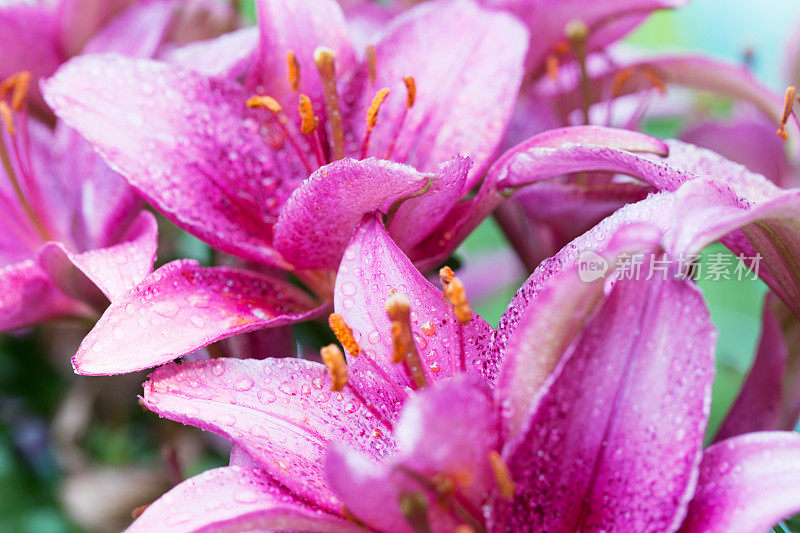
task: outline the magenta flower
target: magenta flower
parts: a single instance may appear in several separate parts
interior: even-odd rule
[[[537,269],[512,302],[496,332],[468,309],[459,281],[448,281],[446,298],[419,273],[372,215],[365,217],[346,250],[336,279],[335,304],[341,320],[334,328],[349,353],[347,365],[336,347],[322,350],[326,365],[294,359],[224,360],[162,366],[145,385],[143,404],[162,416],[210,430],[233,440],[232,466],[213,470],[184,482],[147,508],[130,531],[233,529],[328,531],[485,531],[510,530],[747,531],[765,529],[800,506],[794,481],[800,452],[800,437],[790,433],[753,433],[701,450],[710,401],[716,335],[701,296],[690,280],[666,278],[580,281],[578,251],[591,250],[613,264],[622,254],[643,251],[676,253],[668,226],[674,196],[662,194],[621,210]]]
[[[51,115],[39,94],[39,80],[52,74],[61,64],[79,53],[114,52],[145,57],[153,56],[166,41],[177,44],[212,37],[230,29],[235,17],[226,3],[206,0],[187,2],[175,0],[81,0],[33,1],[11,0],[0,5],[0,47],[4,52],[0,62],[0,79],[4,79],[17,72],[28,71],[32,72],[31,102],[37,113]]]
[[[60,124],[54,132],[37,121],[28,119],[25,94],[30,78],[26,72],[6,80],[0,90],[7,98],[0,101],[0,204],[0,235],[0,330],[9,330],[54,317],[71,316],[95,317],[108,302],[123,294],[139,282],[151,271],[155,257],[157,230],[155,219],[150,213],[141,211],[141,202],[136,194],[92,152],[91,148],[71,130]]]
[[[45,84],[46,97],[57,113],[95,145],[108,162],[173,222],[226,253],[293,272],[324,301],[330,297],[332,277],[351,233],[363,214],[379,209],[389,217],[391,235],[418,261],[436,262],[458,243],[450,236],[449,218],[460,217],[462,198],[478,184],[503,135],[521,79],[527,32],[512,16],[483,10],[469,0],[428,3],[398,17],[360,61],[351,45],[339,6],[331,0],[316,0],[288,7],[285,1],[265,0],[258,3],[261,39],[244,86],[235,81],[162,62],[107,55],[74,59]],[[308,317],[317,303],[283,283],[280,290],[251,291],[252,283],[228,282],[228,272],[173,264],[130,294],[127,300],[111,306],[73,360],[81,373],[117,373],[155,366],[236,332]],[[142,349],[141,340],[162,307],[170,310],[170,319],[205,324],[177,332],[171,342]],[[215,306],[193,303],[171,287],[189,277],[195,290],[214,295]],[[295,305],[290,312],[282,310],[283,296]],[[424,240],[442,244],[415,250]],[[277,284],[259,275],[259,283]],[[238,270],[235,277],[253,274]]]

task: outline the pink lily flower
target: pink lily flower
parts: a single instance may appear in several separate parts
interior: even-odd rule
[[[178,44],[213,37],[232,28],[236,15],[228,3],[204,0],[82,0],[33,1],[11,0],[0,5],[0,47],[4,52],[0,62],[0,80],[22,71],[29,71],[32,75],[30,99],[35,112],[50,118],[50,111],[45,105],[39,92],[39,80],[51,75],[60,65],[75,55],[101,51],[122,53],[128,55],[152,56],[167,42]]]
[[[345,252],[336,280],[334,329],[348,353],[347,362],[336,346],[322,350],[326,365],[297,359],[223,360],[162,366],[147,381],[142,403],[160,415],[214,432],[233,440],[232,466],[213,470],[185,481],[149,506],[128,531],[234,529],[326,531],[495,531],[504,530],[757,531],[800,508],[800,496],[793,481],[800,456],[800,436],[786,432],[747,434],[702,450],[712,383],[716,334],[698,290],[689,279],[580,279],[579,251],[591,251],[614,267],[623,254],[639,251],[672,254],[680,250],[669,223],[675,197],[662,193],[617,212],[536,270],[511,303],[497,332],[469,310],[462,284],[444,273],[445,294],[424,279],[373,215],[365,216]]]
[[[351,44],[341,10],[333,0],[315,0],[289,6],[285,0],[261,0],[258,5],[261,40],[244,84],[168,63],[109,55],[75,58],[45,84],[46,97],[59,116],[78,130],[135,188],[170,220],[218,249],[238,257],[292,272],[323,301],[315,301],[293,286],[242,270],[204,269],[184,263],[168,264],[108,310],[72,361],[78,372],[92,374],[125,372],[158,365],[221,338],[262,327],[308,318],[330,297],[331,280],[351,233],[364,214],[378,209],[387,215],[393,237],[409,252],[425,241],[444,243],[411,252],[416,261],[436,262],[459,242],[449,237],[449,217],[458,217],[465,196],[477,185],[501,141],[521,79],[528,32],[507,14],[483,10],[470,0],[435,2],[405,12],[388,26],[379,41],[359,60]],[[142,332],[163,320],[202,324],[175,333],[171,343],[141,347]],[[185,278],[192,279],[187,289],[204,295],[188,302],[182,289]],[[268,291],[252,290],[260,284],[270,285]]]

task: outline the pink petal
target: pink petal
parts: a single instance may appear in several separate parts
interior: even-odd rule
[[[743,435],[715,444],[705,451],[700,468],[700,475],[694,497],[689,506],[688,513],[680,531],[687,533],[749,533],[757,531],[766,531],[783,518],[800,511],[800,486],[796,483],[800,472],[800,435],[788,432],[762,432]]]
[[[74,267],[84,275],[112,301],[120,298],[142,281],[152,270],[156,255],[158,227],[155,217],[150,212],[142,212],[130,229],[126,238],[118,244],[81,253],[75,253],[62,243],[50,242],[39,252],[39,262],[64,292],[69,294],[76,284]]]
[[[337,74],[340,80],[354,69],[356,58],[350,43],[344,18],[340,6],[333,0],[306,0],[302,2],[294,2],[290,0],[259,0],[256,5],[261,36],[258,50],[247,85],[258,94],[268,95],[278,100],[284,109],[297,110],[298,94],[290,84],[288,76],[287,53],[292,51],[299,65],[300,77],[299,92],[305,94],[311,98],[316,115],[321,119],[321,130],[323,134],[326,114],[321,80],[314,60],[314,52],[319,47],[326,47],[334,51]]]
[[[398,442],[398,454],[382,464],[375,464],[361,454],[340,446],[331,447],[326,458],[326,470],[329,482],[350,512],[373,528],[382,531],[407,531],[408,527],[399,507],[400,493],[421,491],[421,484],[407,473],[408,469],[429,479],[437,475],[456,480],[455,488],[477,508],[494,483],[488,459],[489,451],[497,447],[496,425],[492,415],[494,407],[485,385],[474,378],[444,382],[427,389],[410,399],[405,406],[395,432]],[[453,531],[458,524],[432,497],[429,504],[429,518],[434,531],[441,532]]]
[[[205,268],[190,260],[178,260],[159,268],[127,294],[115,299],[82,343],[72,362],[78,373],[92,375],[124,373],[156,366],[191,352],[203,346],[232,335],[307,319],[320,311],[317,302],[301,290],[283,281],[246,271],[221,267]]]
[[[461,372],[459,335],[463,335],[464,367],[467,372],[485,376],[490,381],[496,378],[496,360],[487,357],[488,344],[492,329],[485,321],[474,313],[471,321],[463,325],[454,322],[450,305],[443,297],[443,293],[424,278],[391,239],[383,226],[376,218],[368,216],[357,229],[345,253],[337,275],[334,296],[334,306],[354,332],[355,338],[363,350],[362,356],[351,359],[349,367],[354,372],[374,375],[377,371],[384,376],[382,386],[387,394],[393,390],[401,399],[406,393],[402,390],[410,382],[401,365],[390,363],[393,351],[390,321],[386,313],[385,303],[394,290],[408,297],[413,317],[412,328],[429,384],[447,379]]]
[[[210,470],[181,483],[150,505],[127,531],[131,533],[159,531],[184,532],[233,530],[312,531],[323,533],[342,533],[363,531],[355,525],[341,518],[323,511],[302,500],[259,469],[232,466]]]
[[[659,246],[661,239],[659,228],[650,225],[633,223],[618,228],[601,254],[593,252],[589,257],[594,261],[604,261],[606,272],[596,272],[597,276],[588,277],[592,272],[581,270],[589,261],[570,264],[550,277],[547,284],[525,310],[508,342],[505,352],[500,383],[497,392],[497,403],[503,406],[504,438],[513,438],[522,427],[538,390],[552,372],[558,362],[581,331],[586,322],[603,302],[606,273],[614,273],[620,256],[652,251]]]
[[[393,202],[423,191],[431,177],[418,172],[413,168],[388,161],[372,159],[361,161],[346,159],[334,162],[319,169],[296,190],[283,209],[275,227],[275,246],[282,256],[299,268],[315,268],[336,269],[354,229],[359,223],[364,214],[379,210],[386,212]]]
[[[280,207],[305,175],[305,170],[287,150],[272,148],[270,130],[262,131],[260,126],[268,123],[263,113],[248,109],[245,103],[249,95],[241,86],[219,78],[210,78],[182,68],[148,60],[101,55],[75,58],[45,84],[49,104],[71,125],[96,146],[105,159],[172,221],[223,251],[261,262],[284,264],[271,247],[272,229]]]
[[[92,316],[91,310],[84,305],[69,297],[59,290],[37,263],[31,259],[0,268],[0,332],[18,328],[51,318],[62,316]]]
[[[145,406],[162,416],[214,432],[232,440],[254,459],[277,481],[299,496],[326,510],[338,513],[341,503],[325,482],[322,464],[326,446],[331,442],[341,442],[356,448],[377,460],[395,447],[387,430],[346,387],[341,393],[331,392],[326,368],[319,363],[284,358],[280,359],[250,360],[224,359],[179,365],[173,364],[164,366],[155,371],[145,385],[143,401]]]
[[[153,57],[168,34],[178,2],[174,0],[151,0],[147,2],[135,3],[115,17],[87,42],[81,53],[88,54],[110,52],[117,53],[128,56],[145,57]]]
[[[791,430],[795,427],[800,411],[796,365],[794,361],[796,354],[792,351],[792,361],[788,359],[789,352],[780,323],[772,309],[779,306],[788,311],[771,292],[764,305],[761,336],[757,352],[746,380],[738,396],[715,438],[718,441],[753,431]],[[790,318],[787,323],[796,325],[797,321]]]
[[[693,490],[701,454],[713,383],[716,334],[700,292],[688,281],[662,280],[657,276],[650,280],[618,280],[608,299],[586,327],[570,355],[562,359],[535,401],[535,407],[524,431],[506,445],[503,453],[518,489],[510,508],[512,517],[506,527],[553,531],[595,531],[616,529],[622,531],[671,531],[679,525]]]
[[[234,79],[242,76],[250,66],[257,49],[259,34],[257,27],[248,27],[228,33],[216,38],[186,45],[169,51],[163,56],[164,60],[187,67],[209,76],[220,76]]]
[[[470,0],[457,0],[443,2],[423,3],[393,19],[376,45],[376,77],[374,83],[363,89],[362,99],[352,111],[350,119],[357,140],[363,138],[366,112],[377,90],[387,86],[392,91],[383,106],[370,143],[370,155],[384,157],[396,136],[392,159],[409,164],[423,171],[433,171],[438,164],[460,154],[471,158],[476,163],[471,172],[468,189],[477,183],[500,144],[511,115],[523,74],[522,63],[526,49],[527,31],[517,20],[502,12],[484,10]],[[401,116],[406,112],[406,91],[402,77],[410,75],[415,78],[417,89],[416,103],[408,111],[400,133],[396,135]]]
[[[57,15],[59,30],[60,44],[69,56],[78,54],[83,47],[98,30],[116,15],[135,2],[135,0],[58,0]]]

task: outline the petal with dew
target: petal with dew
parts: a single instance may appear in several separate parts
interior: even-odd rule
[[[321,533],[342,533],[362,531],[359,527],[339,517],[323,511],[302,500],[259,469],[233,466],[210,470],[184,481],[147,507],[140,517],[126,530],[130,533],[168,530],[176,533],[206,530],[221,531],[270,530],[313,531]]]
[[[364,452],[376,461],[394,449],[388,427],[383,426],[347,387],[339,393],[331,391],[326,369],[322,364],[302,360],[271,358],[259,361],[252,360],[222,359],[197,363],[165,365],[156,370],[145,385],[143,402],[146,407],[162,416],[225,436],[230,439],[261,465],[271,477],[299,496],[328,511],[337,512],[341,509],[339,500],[324,479],[323,464],[325,448],[331,442],[340,442]]]
[[[296,287],[284,281],[247,271],[220,267],[201,267],[193,260],[178,260],[159,268],[126,294],[115,299],[82,343],[72,361],[77,373],[91,375],[125,373],[152,367],[184,355],[218,340],[240,333],[304,320],[320,312],[320,303]],[[176,329],[173,324],[182,324]]]
[[[110,165],[122,175],[172,221],[220,250],[252,260],[281,265],[283,261],[272,248],[272,228],[281,206],[305,175],[305,170],[280,139],[271,139],[269,121],[264,112],[246,108],[248,93],[239,85],[221,78],[207,77],[181,67],[144,59],[135,59],[112,55],[95,55],[73,59],[44,85],[48,101],[60,116],[96,147]]]
[[[152,270],[156,255],[158,227],[155,217],[150,212],[142,212],[120,243],[104,248],[100,248],[80,253],[71,252],[63,243],[49,242],[39,253],[39,261],[42,266],[65,293],[69,293],[81,284],[75,278],[74,268],[84,275],[112,301],[120,298],[142,281]]]
[[[542,388],[524,430],[506,444],[503,454],[518,488],[514,499],[508,505],[511,529],[525,527],[557,532],[581,530],[670,531],[678,527],[694,488],[711,398],[716,334],[700,292],[690,282],[656,277],[649,279],[618,279],[605,303],[588,324],[569,355],[565,356]]]
[[[527,31],[516,19],[503,12],[484,10],[471,0],[455,0],[445,2],[423,3],[394,18],[375,47],[376,65],[374,84],[360,78],[363,87],[360,102],[351,109],[349,120],[355,131],[355,139],[363,139],[366,126],[364,119],[376,91],[384,86],[390,88],[391,94],[381,108],[379,120],[371,138],[369,154],[384,157],[393,143],[392,159],[407,163],[423,171],[433,171],[438,164],[460,154],[469,157],[475,162],[466,188],[470,188],[480,179],[499,146],[512,113],[523,74],[522,63],[526,49]],[[407,110],[406,89],[403,79],[413,75],[416,86],[416,97],[412,107]]]
[[[685,533],[749,533],[757,531],[767,531],[780,520],[800,511],[800,486],[796,483],[800,472],[800,435],[788,432],[756,432],[725,440],[710,447],[704,452],[697,488],[681,530]]]

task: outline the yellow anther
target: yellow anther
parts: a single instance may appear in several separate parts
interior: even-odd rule
[[[407,108],[411,108],[414,104],[416,99],[416,85],[415,78],[409,75],[404,77],[403,80],[406,87],[407,95]]]
[[[390,91],[388,88],[384,88],[379,90],[373,100],[367,112],[367,128],[370,130],[376,125],[380,108]]]
[[[328,324],[336,337],[345,349],[354,357],[358,357],[361,351],[361,349],[354,337],[352,329],[347,325],[342,315],[335,313],[329,315]]]
[[[787,140],[787,135],[785,127],[789,119],[793,112],[796,91],[796,87],[790,86],[786,89],[784,108],[782,118],[777,133],[783,140]]]
[[[318,119],[314,114],[313,106],[309,97],[302,93],[299,97],[299,105],[298,109],[301,119],[301,132],[304,134],[310,134],[316,130],[318,123]]]
[[[335,57],[334,53],[331,49],[324,47],[318,47],[314,53],[314,59],[323,84],[323,92],[325,99],[326,115],[332,137],[333,159],[338,160],[344,158],[344,134],[342,118],[339,107],[336,77]]]
[[[463,324],[468,323],[472,317],[471,309],[466,297],[465,288],[459,278],[455,277],[446,285],[445,294],[453,307],[454,313],[458,321]]]
[[[287,61],[287,70],[289,83],[293,90],[299,90],[300,84],[300,67],[296,57],[293,51],[289,50],[286,57]]]
[[[497,451],[493,450],[489,452],[488,459],[498,488],[501,496],[508,500],[514,497],[516,487],[515,483],[512,478],[509,469]]]
[[[13,113],[11,109],[8,104],[4,101],[0,101],[0,120],[2,120],[6,130],[9,135],[14,135],[15,131],[13,119]]]
[[[575,43],[581,43],[585,42],[589,34],[589,29],[585,22],[576,18],[567,23],[565,27],[565,35],[569,41],[575,45]]]
[[[410,316],[410,304],[407,298],[398,292],[388,298],[385,305],[388,317],[391,321],[393,345],[392,363],[405,363],[418,389],[427,386],[427,379],[423,370],[420,356],[412,332]]]
[[[368,45],[366,49],[366,56],[368,72],[368,77],[370,84],[373,84],[375,81],[377,73],[377,60],[375,48],[373,45]]]
[[[261,108],[266,109],[275,114],[281,113],[282,108],[279,102],[270,96],[254,96],[248,99],[247,104],[248,108]]]
[[[344,355],[337,345],[331,344],[322,348],[320,352],[322,362],[327,366],[331,382],[331,391],[341,391],[348,382],[348,375]]]
[[[556,80],[558,78],[559,66],[559,59],[555,54],[551,54],[546,57],[545,63],[546,65],[546,71],[548,75],[552,80]]]

